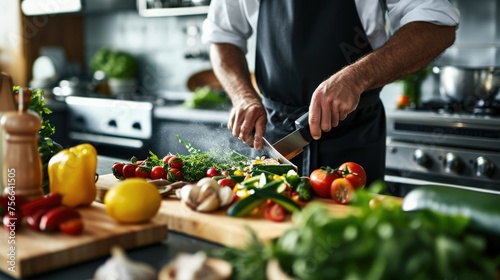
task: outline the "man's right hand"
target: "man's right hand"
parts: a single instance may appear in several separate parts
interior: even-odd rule
[[[263,141],[262,139],[264,135],[267,121],[265,109],[260,100],[253,96],[251,97],[244,97],[233,103],[228,122],[228,127],[231,131],[233,135],[249,145],[249,146],[259,150],[263,148]]]
[[[237,137],[252,147],[258,150],[263,149],[263,142],[262,138],[264,134],[267,120],[265,108],[261,102],[259,95],[252,83],[245,55],[242,50],[236,46],[226,43],[217,43],[211,45],[210,52],[210,56],[214,72],[230,98],[233,105],[228,122],[228,127],[232,132],[233,136]]]

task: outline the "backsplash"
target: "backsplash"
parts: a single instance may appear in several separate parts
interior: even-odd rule
[[[454,45],[447,50],[436,63],[440,65],[449,65],[473,67],[479,67],[500,66],[500,1],[494,0],[480,0],[476,1],[464,0],[449,0],[453,5],[459,9],[460,13],[460,25],[457,31],[457,36]]]
[[[104,46],[114,49],[128,52],[136,56],[140,62],[140,74],[139,85],[147,92],[161,93],[165,91],[174,92],[187,92],[186,82],[190,75],[199,71],[211,68],[207,56],[208,46],[201,43],[201,25],[206,15],[175,17],[165,17],[145,18],[132,11],[109,14],[95,14],[87,15],[85,26],[85,40],[86,60],[89,61],[95,52],[100,48]],[[190,55],[195,58],[185,58]]]

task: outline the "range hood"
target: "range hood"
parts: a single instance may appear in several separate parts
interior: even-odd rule
[[[121,10],[137,10],[136,0],[23,0],[21,4],[21,9],[24,15],[30,16],[51,14],[74,13],[90,13],[107,12]]]

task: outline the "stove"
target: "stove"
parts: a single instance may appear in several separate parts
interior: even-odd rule
[[[389,183],[392,192],[403,197],[411,189],[420,185],[430,184],[454,187],[469,188],[490,192],[500,193],[500,107],[497,103],[486,106],[478,106],[470,107],[454,104],[444,104],[439,102],[424,104],[420,108],[405,110],[397,110],[387,113],[387,126],[386,179]]]

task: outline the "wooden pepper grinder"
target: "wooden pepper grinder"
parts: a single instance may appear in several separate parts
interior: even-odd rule
[[[15,105],[14,98],[12,93],[13,87],[13,82],[11,77],[6,73],[0,71],[0,120],[5,112],[11,111],[15,111]],[[3,129],[0,129],[0,183],[4,184],[3,183],[3,177],[2,173],[3,167],[3,161],[5,150],[5,137]],[[0,187],[0,193],[3,188],[3,184]]]
[[[41,159],[38,150],[38,132],[41,127],[41,118],[35,113],[28,110],[24,97],[23,89],[19,89],[19,95],[18,110],[5,113],[0,121],[1,125],[5,132],[6,146],[3,164],[3,179],[4,193],[24,196],[27,201],[42,197],[44,195],[42,187],[43,177]]]

